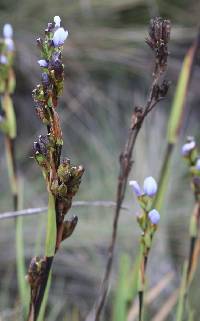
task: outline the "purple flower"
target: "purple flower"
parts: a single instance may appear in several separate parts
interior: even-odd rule
[[[58,28],[55,32],[52,40],[55,47],[58,47],[63,45],[64,43],[64,42],[68,36],[68,32],[66,29],[66,31],[62,28]]]
[[[195,164],[196,169],[200,171],[200,158],[199,158],[196,163],[196,166]]]
[[[14,43],[12,39],[10,38],[5,38],[5,43],[8,51],[14,51],[15,47],[14,49]]]
[[[12,38],[13,34],[13,29],[11,25],[12,24],[5,24],[3,28],[3,34],[4,38]]]
[[[188,156],[191,151],[196,147],[196,144],[194,140],[190,140],[192,141],[188,142],[182,146],[182,151],[181,149],[182,156]]]
[[[55,16],[54,19],[55,27],[60,27],[61,18],[59,16]]]
[[[48,62],[47,61],[42,59],[43,60],[38,60],[38,63],[40,67],[42,67],[46,68],[48,66]]]
[[[133,190],[137,197],[141,196],[143,194],[141,189],[137,181],[131,180],[133,181],[129,181],[129,185],[132,186]]]
[[[0,64],[7,64],[8,61],[6,56],[4,55],[0,55]]]
[[[148,214],[148,217],[152,224],[157,225],[160,220],[160,216],[159,212],[155,209],[151,210]]]
[[[156,194],[157,190],[157,184],[154,178],[150,176],[150,177],[145,178],[143,186],[144,192],[144,193],[150,197],[152,197]]]

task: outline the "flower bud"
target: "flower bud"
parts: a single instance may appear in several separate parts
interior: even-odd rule
[[[155,195],[157,191],[157,184],[154,178],[150,176],[150,177],[145,178],[143,186],[144,192],[147,196],[151,197],[155,196]]]
[[[195,164],[196,169],[200,171],[200,158],[196,161],[196,166]]]
[[[38,60],[38,63],[40,67],[46,68],[48,66],[48,62],[47,61],[42,59],[43,60]]]
[[[7,64],[8,61],[6,56],[4,55],[0,55],[0,64]]]
[[[62,28],[58,28],[55,32],[52,40],[55,47],[58,47],[63,45],[64,43],[64,42],[68,36],[68,31],[66,31]]]
[[[139,185],[137,181],[131,180],[133,181],[129,181],[129,185],[132,186],[133,190],[137,197],[141,196],[143,194],[142,191],[142,190]]]
[[[148,217],[152,224],[156,225],[158,224],[160,220],[160,216],[159,212],[155,209],[151,210],[148,214]]]
[[[183,145],[181,150],[182,156],[187,157],[194,148],[195,150],[196,144],[197,143],[193,140],[190,141]]]
[[[13,50],[14,52],[14,48],[15,49],[13,40],[10,38],[6,38],[5,41],[6,46],[8,51],[12,52]]]
[[[60,27],[61,18],[59,16],[55,16],[54,19],[55,27]]]
[[[13,34],[13,29],[11,25],[12,24],[5,24],[3,28],[3,34],[4,38],[12,38]]]

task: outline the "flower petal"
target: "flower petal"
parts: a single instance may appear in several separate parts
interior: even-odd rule
[[[155,209],[153,209],[148,213],[148,217],[152,224],[156,225],[158,224],[160,220],[160,216],[159,212]]]
[[[58,28],[55,32],[52,40],[54,44],[55,47],[61,46],[65,43],[64,42],[68,36],[68,32],[66,29],[66,31],[62,28]]]
[[[139,185],[137,181],[131,180],[133,181],[129,181],[129,185],[132,186],[133,190],[137,197],[141,196],[143,194],[142,191],[142,190]]]
[[[4,38],[12,38],[13,34],[13,29],[11,25],[12,24],[8,24],[8,23],[4,25],[3,30],[3,34]]]
[[[155,195],[157,191],[157,184],[154,178],[150,176],[150,177],[145,178],[143,187],[144,193],[150,197],[156,196]]]

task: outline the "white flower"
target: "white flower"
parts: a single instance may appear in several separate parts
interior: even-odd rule
[[[48,66],[48,62],[46,60],[42,59],[37,61],[40,67],[42,67],[46,68]]]
[[[191,140],[191,141],[187,143],[182,146],[182,151],[181,149],[182,156],[188,156],[188,155],[196,146],[196,144],[194,140]]]
[[[3,34],[4,38],[12,38],[13,34],[13,29],[11,25],[12,24],[5,24],[3,28]]]
[[[0,55],[0,64],[7,64],[8,61],[6,56],[4,55]]]
[[[61,18],[59,16],[55,16],[54,19],[55,27],[60,27]]]
[[[196,169],[200,171],[200,158],[199,158],[196,163],[196,166],[195,164]]]
[[[152,224],[157,225],[160,220],[160,216],[159,212],[155,209],[151,210],[148,214],[148,217],[150,220]]]
[[[10,38],[5,38],[5,43],[8,51],[14,51],[14,49],[15,49],[13,40]]]
[[[152,197],[156,194],[157,190],[157,184],[154,178],[150,176],[150,177],[145,178],[143,186],[144,193],[150,197]]]
[[[131,180],[133,181],[129,181],[129,185],[132,186],[133,190],[137,197],[141,196],[142,195],[142,191],[137,181]]]
[[[66,29],[66,31],[62,28],[58,28],[55,32],[52,40],[54,44],[55,47],[61,46],[65,43],[64,42],[68,36],[68,32]]]

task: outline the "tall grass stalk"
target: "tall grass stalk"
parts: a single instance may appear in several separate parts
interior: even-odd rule
[[[62,57],[63,45],[69,33],[60,26],[61,18],[55,15],[53,23],[49,23],[45,31],[44,39],[38,38],[37,43],[41,51],[41,58],[38,63],[42,70],[42,82],[32,91],[38,117],[47,128],[47,134],[39,136],[37,141],[34,142],[33,151],[33,155],[41,170],[46,183],[48,194],[48,213],[46,230],[45,253],[44,257],[34,257],[31,261],[28,272],[27,278],[30,285],[31,297],[28,318],[29,321],[42,321],[44,317],[50,284],[50,278],[52,265],[55,255],[59,248],[62,241],[71,236],[78,221],[77,216],[64,221],[65,216],[71,207],[73,196],[77,193],[84,170],[82,166],[72,166],[68,158],[61,159],[63,140],[59,117],[56,110],[58,105],[58,99],[63,90],[64,80],[64,66],[62,62]]]
[[[3,30],[4,39],[0,42],[0,88],[2,111],[2,118],[0,124],[0,128],[3,132],[5,137],[5,143],[8,173],[13,202],[13,208],[15,212],[23,207],[20,205],[20,188],[17,173],[15,146],[15,141],[17,133],[16,118],[12,98],[15,88],[16,81],[13,67],[15,51],[13,39],[12,40],[13,32],[11,24],[5,24]],[[27,295],[25,277],[24,245],[23,240],[22,218],[16,218],[16,255],[17,275],[20,300],[23,310],[26,310],[27,306]],[[22,196],[21,201],[22,203]]]

